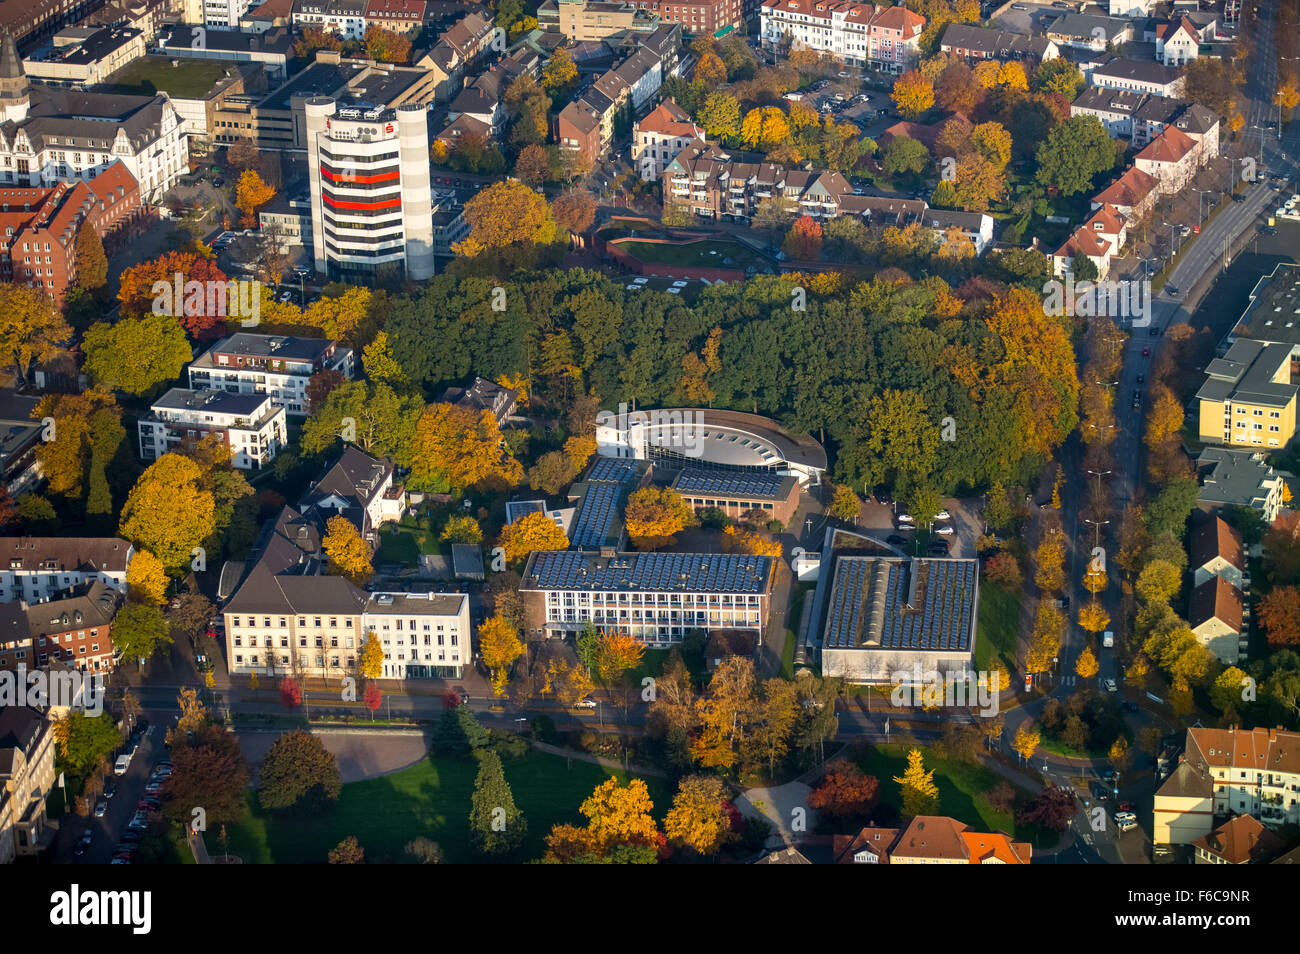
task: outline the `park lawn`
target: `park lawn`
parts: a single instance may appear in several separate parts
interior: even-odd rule
[[[370,862],[404,861],[403,846],[419,835],[427,837],[441,845],[443,861],[450,863],[475,863],[483,860],[470,845],[468,821],[477,763],[438,756],[392,774],[344,785],[338,803],[321,815],[310,817],[269,815],[258,806],[255,793],[249,790],[249,814],[236,825],[228,826],[229,851],[251,864],[319,863],[325,861],[328,851],[349,835],[356,836]],[[520,759],[505,761],[505,770],[517,806],[524,812],[529,832],[520,859],[538,859],[545,851],[544,839],[555,823],[584,821],[577,808],[610,775],[626,782],[628,774],[577,760],[567,766],[563,757],[531,752]],[[671,792],[662,779],[646,779],[659,819],[670,808]],[[206,835],[210,854],[223,851],[217,826]]]
[[[936,813],[952,817],[980,831],[1009,833],[1038,847],[1055,846],[1059,836],[1045,831],[1035,825],[1017,825],[1012,812],[999,811],[989,804],[984,795],[1004,779],[985,766],[940,758],[921,745],[925,769],[934,771],[934,781],[939,790],[939,806]],[[858,762],[860,769],[879,780],[881,800],[901,813],[902,805],[901,786],[892,780],[903,775],[907,766],[907,746],[892,744],[872,746]],[[1028,792],[1016,786],[1018,802],[1030,798]]]
[[[980,589],[975,656],[976,670],[989,671],[994,660],[1000,659],[1011,674],[1017,671],[1017,654],[1019,637],[1020,603],[1019,595],[986,580]]]
[[[398,526],[394,533],[394,525],[386,525],[379,532],[380,542],[378,564],[393,563],[413,567],[418,564],[418,557],[422,554],[438,554],[442,552],[442,544],[437,535],[428,529],[405,526]]]
[[[704,240],[681,244],[671,243],[632,242],[621,243],[618,247],[636,259],[649,264],[674,265],[694,267],[743,269],[760,263],[756,255],[745,247],[735,242]],[[725,264],[729,258],[732,264]]]

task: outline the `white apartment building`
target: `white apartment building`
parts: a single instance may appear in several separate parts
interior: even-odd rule
[[[469,602],[467,595],[456,593],[412,592],[408,593],[376,593],[372,595],[362,616],[363,637],[373,632],[384,648],[383,677],[399,679],[424,678],[460,678],[471,653]]]
[[[269,395],[233,393],[224,390],[173,388],[152,405],[150,413],[138,422],[141,459],[148,462],[174,450],[186,438],[200,438],[217,433],[230,450],[232,466],[240,469],[259,470],[274,459],[287,442],[285,409],[274,405]]]
[[[901,6],[882,7],[839,0],[764,0],[760,9],[761,41],[764,48],[771,49],[789,42],[791,49],[806,49],[829,54],[847,65],[867,67],[899,74],[914,65],[919,53],[919,40],[926,23],[926,18]]]
[[[8,537],[0,540],[0,602],[25,601],[30,604],[46,602],[73,589],[98,580],[120,592],[126,592],[126,576],[133,549],[129,541],[114,537],[93,538],[79,537]]]
[[[233,393],[269,395],[273,405],[283,408],[289,417],[304,418],[309,411],[306,390],[312,375],[326,369],[337,370],[350,380],[354,373],[354,352],[332,340],[279,335],[262,335],[240,332],[220,340],[188,366],[190,388],[221,390]]]
[[[0,864],[12,863],[17,857],[35,857],[42,848],[48,822],[46,803],[59,776],[55,769],[56,740],[49,711],[43,712],[21,705],[0,706],[0,845]]]
[[[238,29],[240,25],[240,20],[253,5],[250,0],[204,0],[203,18],[205,26],[215,29]]]
[[[417,281],[434,275],[434,249],[427,114],[425,105],[410,102],[393,109],[362,110],[340,107],[333,98],[315,97],[305,103],[312,212],[312,231],[316,270],[334,279],[367,282],[379,275],[395,273]]]
[[[631,146],[631,158],[633,166],[643,181],[655,181],[661,177],[665,168],[686,146],[695,141],[703,142],[706,138],[706,131],[694,123],[686,112],[671,99],[667,99],[634,125]]]
[[[773,561],[770,557],[738,554],[662,553],[621,553],[609,552],[541,551],[530,554],[519,590],[524,602],[526,634],[558,638],[582,630],[586,624],[627,633],[651,645],[664,646],[680,642],[691,629],[740,631],[756,634],[760,646],[772,581]]]
[[[294,0],[292,7],[292,25],[300,31],[310,28],[320,29],[336,34],[343,39],[361,39],[365,34],[368,0]]]

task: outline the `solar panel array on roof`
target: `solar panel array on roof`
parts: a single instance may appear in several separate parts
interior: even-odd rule
[[[580,511],[575,519],[571,535],[571,545],[579,547],[598,547],[605,544],[617,517],[619,500],[622,492],[622,485],[612,483],[591,483],[584,495]]]
[[[889,570],[883,615],[879,634],[865,632],[869,622],[864,616],[872,566],[881,561],[864,558],[841,558],[836,569],[823,646],[834,649],[854,648],[864,645],[871,635],[879,638],[871,647],[889,650],[969,651],[976,582],[975,561],[944,559],[909,562],[893,560],[885,562]],[[918,592],[919,606],[908,608],[909,575],[912,571],[924,574]]]
[[[740,497],[763,498],[776,498],[784,479],[781,475],[768,472],[736,472],[705,470],[694,468],[687,468],[682,471],[674,484],[675,489],[684,493],[724,494]]]
[[[742,554],[623,553],[613,557],[599,557],[574,551],[549,551],[534,553],[530,577],[524,584],[531,588],[550,590],[700,591],[726,593],[765,593],[772,565],[771,557]]]
[[[609,482],[622,484],[633,480],[637,474],[637,464],[635,460],[604,457],[598,457],[586,478],[590,482]]]

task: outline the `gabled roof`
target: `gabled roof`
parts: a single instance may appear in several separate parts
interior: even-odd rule
[[[26,571],[93,572],[118,573],[126,571],[132,547],[128,541],[114,537],[11,537],[0,540],[0,572]]]
[[[393,471],[392,461],[382,461],[366,454],[354,446],[348,445],[337,462],[333,464],[305,495],[300,505],[304,511],[315,506],[321,501],[334,496],[353,502],[361,508],[368,506],[382,491],[385,480]]]
[[[1245,562],[1243,541],[1239,532],[1220,517],[1194,511],[1189,543],[1189,562],[1192,570],[1203,567],[1217,558],[1221,558],[1238,570],[1245,571]]]
[[[1300,774],[1300,733],[1279,729],[1245,729],[1189,728],[1187,732],[1187,759],[1211,767],[1241,770]]]
[[[692,121],[689,116],[673,99],[667,98],[636,124],[638,131],[655,133],[660,135],[674,137],[691,137],[703,140],[706,136],[706,132]]]
[[[1160,40],[1165,43],[1169,43],[1181,32],[1185,33],[1193,42],[1199,42],[1199,34],[1194,25],[1185,16],[1168,24],[1160,34]]]
[[[1237,815],[1208,834],[1191,842],[1193,847],[1209,853],[1229,864],[1266,863],[1285,846],[1282,840],[1251,815]]]
[[[1164,163],[1177,163],[1196,149],[1196,141],[1175,127],[1169,126],[1145,148],[1139,153],[1136,159]]]
[[[864,828],[855,835],[846,835],[836,834],[833,838],[833,858],[836,864],[853,864],[855,855],[866,848],[878,856],[880,864],[889,864],[889,850],[897,838],[899,830],[871,826]]]
[[[1181,75],[1178,70],[1154,61],[1127,59],[1123,57],[1117,57],[1092,69],[1092,82],[1097,86],[1096,77],[1121,79],[1141,83],[1168,85],[1176,81]]]
[[[1106,258],[1111,252],[1110,242],[1086,227],[1082,226],[1070,235],[1062,246],[1056,251],[1055,256],[1062,258],[1073,258],[1077,253],[1092,258]]]
[[[1213,620],[1217,620],[1225,625],[1233,632],[1240,633],[1242,628],[1243,601],[1241,592],[1226,579],[1216,575],[1193,589],[1189,607],[1188,623],[1193,630]]]
[[[1122,176],[1096,196],[1093,201],[1099,203],[1130,207],[1138,206],[1159,185],[1159,180],[1150,174],[1131,166]]]

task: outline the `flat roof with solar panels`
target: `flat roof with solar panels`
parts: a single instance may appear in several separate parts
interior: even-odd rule
[[[961,663],[970,659],[974,649],[978,600],[978,566],[974,559],[907,559],[861,556],[839,556],[836,561],[823,631],[822,652],[824,674],[841,676],[860,682],[887,682],[891,670],[905,669],[917,661],[929,666]]]
[[[716,471],[688,467],[682,470],[673,482],[672,488],[683,494],[708,494],[751,499],[777,500],[786,498],[797,483],[796,478],[789,475],[783,476],[776,473]]]
[[[644,465],[639,466],[637,460],[602,457],[597,457],[585,479],[589,482],[610,482],[622,484],[638,479],[644,470]]]
[[[520,589],[539,591],[566,591],[691,592],[741,594],[767,594],[774,562],[770,557],[745,554],[649,553],[619,553],[608,555],[570,551],[538,551],[530,555]]]
[[[647,462],[635,460],[597,457],[585,479],[570,489],[569,496],[578,499],[577,509],[569,533],[571,547],[580,549],[619,548],[623,545],[623,526],[621,515],[627,496],[649,468]]]

